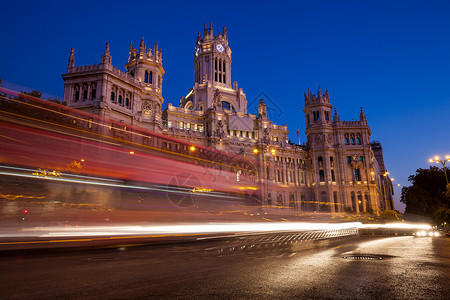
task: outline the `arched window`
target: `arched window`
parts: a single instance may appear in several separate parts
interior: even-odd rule
[[[349,142],[349,141],[347,137],[345,139],[345,144],[347,144],[348,146]]]
[[[360,138],[358,138],[360,137],[356,138],[356,142],[357,144],[361,144]]]
[[[147,70],[145,71],[145,75],[144,82],[147,83],[148,83],[149,79],[149,75]]]
[[[222,102],[222,109],[225,109],[230,110],[231,108],[231,106],[229,102],[223,101]]]
[[[355,141],[353,137],[351,139],[351,144],[355,144]]]
[[[121,104],[122,104],[122,95],[119,95],[118,98],[118,103]]]
[[[152,81],[153,77],[153,73],[154,72],[150,71],[148,77],[148,83],[151,84],[153,83],[153,79]]]
[[[128,107],[129,107],[130,102],[129,104],[129,100],[128,96],[125,100],[125,106]]]
[[[113,103],[115,100],[115,93],[113,92],[111,92],[111,96],[110,99]]]

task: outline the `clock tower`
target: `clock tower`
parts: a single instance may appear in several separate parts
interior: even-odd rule
[[[198,35],[194,53],[195,83],[202,84],[206,80],[210,81],[213,86],[218,87],[224,87],[231,88],[231,50],[228,45],[228,41],[226,28],[224,27],[222,32],[215,36],[214,36],[212,24],[211,22],[208,30],[205,23],[203,35],[199,32]]]
[[[203,33],[198,33],[193,53],[194,59],[194,84],[187,95],[180,98],[180,107],[188,109],[206,112],[212,110],[216,111],[220,110],[226,113],[247,113],[247,103],[246,96],[242,89],[238,87],[237,81],[232,83],[231,76],[231,50],[228,43],[227,29],[224,26],[223,31],[214,35],[212,23],[210,23],[209,30],[205,24]]]

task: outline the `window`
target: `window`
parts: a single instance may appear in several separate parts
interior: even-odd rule
[[[351,144],[355,144],[355,141],[353,137],[351,139]]]
[[[352,156],[347,156],[347,159],[348,163],[351,163],[352,158],[350,157]]]
[[[313,111],[313,117],[314,121],[320,121],[320,118],[319,111],[315,111],[314,113]]]
[[[325,181],[324,174],[324,170],[319,170],[319,172],[320,182],[324,182]]]
[[[152,82],[153,80],[152,81],[153,76],[153,72],[151,70],[148,74],[148,83],[150,84],[154,83]]]
[[[92,100],[96,98],[96,88],[94,87],[91,92],[91,98]]]
[[[364,160],[363,161],[363,156],[359,156],[359,161],[363,162]]]
[[[147,70],[145,71],[144,82],[147,83],[148,83],[149,75]]]
[[[184,122],[182,121],[180,121],[179,125],[179,129],[183,129],[184,127]]]
[[[356,138],[356,142],[357,144],[361,144],[360,138],[358,138],[360,137]]]
[[[325,111],[325,119],[326,121],[330,121],[330,116],[329,111]]]
[[[222,101],[222,109],[225,109],[230,110],[230,103],[225,101]]]
[[[88,97],[88,92],[87,87],[85,90],[84,88],[83,95],[83,100],[86,100]]]
[[[337,181],[335,179],[335,173],[333,168],[331,171],[332,182],[333,182]]]
[[[358,169],[354,169],[355,177],[355,181],[361,181],[360,172],[360,170]]]
[[[129,104],[129,100],[128,96],[125,100],[125,106],[128,107],[129,107],[130,103]]]
[[[345,139],[345,144],[347,144],[348,146],[349,142],[349,141],[347,137]]]
[[[111,92],[111,96],[110,99],[113,103],[115,100],[115,93],[113,92]]]
[[[119,95],[118,98],[118,103],[121,104],[122,104],[122,95]]]
[[[80,93],[78,89],[76,92],[75,90],[75,93],[74,100],[77,101],[79,100],[79,95]]]

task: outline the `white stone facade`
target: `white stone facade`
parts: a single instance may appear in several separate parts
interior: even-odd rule
[[[261,183],[261,202],[265,205],[298,211],[355,212],[371,212],[378,213],[386,209],[393,209],[392,198],[392,185],[386,172],[380,143],[370,141],[370,129],[361,107],[360,121],[341,121],[335,108],[333,116],[328,91],[322,93],[320,87],[315,95],[309,90],[305,93],[306,145],[296,145],[288,140],[288,127],[274,124],[268,119],[266,103],[260,99],[258,114],[248,114],[246,95],[236,82],[231,85],[231,52],[226,29],[214,36],[212,24],[207,28],[205,23],[204,33],[198,35],[194,51],[194,85],[186,96],[181,98],[179,106],[169,104],[163,111],[162,80],[164,73],[162,65],[162,52],[157,43],[152,49],[147,49],[143,38],[138,49],[130,45],[129,57],[125,72],[112,66],[108,43],[99,65],[75,67],[75,58],[73,48],[70,55],[67,72],[63,77],[65,84],[64,100],[68,106],[87,111],[121,123],[140,127],[168,136],[247,157],[257,162],[254,171]],[[165,144],[158,146],[171,147]]]

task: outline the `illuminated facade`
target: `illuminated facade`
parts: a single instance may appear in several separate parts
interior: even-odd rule
[[[261,184],[261,199],[264,205],[298,211],[342,212],[379,212],[386,209],[392,209],[392,185],[386,173],[380,142],[371,142],[370,137],[371,132],[362,108],[359,121],[341,121],[336,109],[332,113],[328,90],[323,93],[320,88],[314,95],[309,89],[305,96],[305,110],[307,145],[296,145],[288,140],[288,127],[274,124],[268,119],[265,101],[260,99],[257,114],[248,114],[246,95],[236,82],[231,82],[231,52],[226,29],[214,36],[212,24],[208,29],[205,24],[203,35],[199,32],[194,50],[194,85],[186,96],[182,97],[178,106],[170,104],[162,111],[162,78],[164,71],[162,64],[162,52],[157,43],[152,49],[147,49],[143,38],[137,50],[130,44],[129,58],[124,72],[112,66],[108,43],[99,64],[76,67],[73,48],[70,55],[67,72],[63,77],[65,84],[64,100],[68,106],[94,113],[123,124],[125,128],[128,124],[151,130],[172,137],[250,158],[256,162],[254,171]],[[172,150],[176,145],[165,143],[157,146]]]

